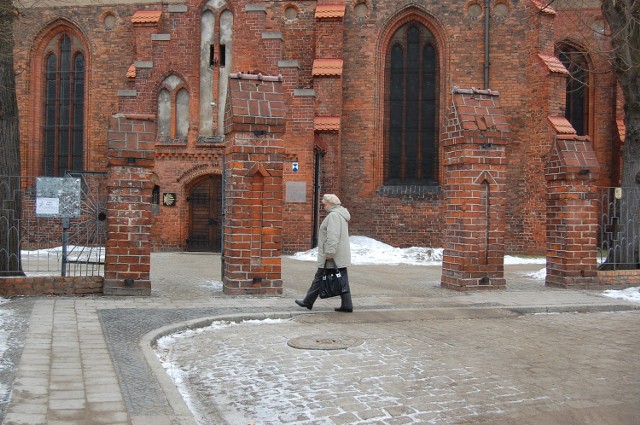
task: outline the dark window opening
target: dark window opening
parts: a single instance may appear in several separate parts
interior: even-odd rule
[[[219,47],[219,62],[221,67],[224,67],[226,64],[226,48],[225,44],[220,44]]]
[[[568,45],[562,45],[559,49],[557,56],[571,74],[567,77],[566,92],[566,102],[565,117],[571,124],[579,136],[587,135],[589,131],[588,124],[589,99],[588,80],[588,64],[584,53],[578,51],[575,47]]]
[[[214,46],[212,43],[209,47],[209,66],[212,67],[216,65]]]
[[[85,59],[83,53],[78,49],[79,43],[68,35],[64,34],[51,41],[47,50],[48,55],[45,61],[44,112],[44,146],[43,175],[50,176],[63,176],[68,171],[80,171],[84,169],[84,120],[85,76]]]
[[[437,108],[438,67],[434,36],[425,26],[417,22],[408,22],[393,35],[388,49],[386,71],[386,138],[385,185],[437,185],[438,161],[437,136],[438,132],[436,116]]]
[[[152,192],[152,204],[155,205],[159,205],[160,201],[160,186],[156,185],[154,185]]]

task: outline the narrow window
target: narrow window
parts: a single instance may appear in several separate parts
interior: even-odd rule
[[[158,93],[158,112],[157,125],[158,138],[165,142],[186,142],[188,134],[190,117],[189,104],[190,100],[188,91],[184,86],[184,81],[179,77],[175,75],[171,75],[163,81],[162,87]]]
[[[184,89],[179,90],[176,97],[176,136],[179,137],[186,138],[188,133],[189,123],[189,96],[187,90],[183,88]]]
[[[385,96],[387,112],[385,138],[386,142],[385,185],[437,185],[438,158],[437,153],[437,135],[438,129],[436,124],[438,75],[437,57],[434,36],[425,26],[417,22],[409,22],[397,30],[391,39],[387,53],[386,79],[387,83]]]
[[[557,55],[560,60],[566,67],[570,74],[567,78],[566,91],[566,103],[565,116],[579,135],[586,135],[589,133],[588,122],[589,110],[588,63],[584,53],[581,52],[573,46],[564,43],[558,50]]]
[[[85,58],[82,47],[78,40],[71,36],[63,33],[50,41],[46,48],[44,96],[44,133],[43,137],[44,143],[43,174],[49,176],[62,176],[68,171],[78,171],[84,169],[84,142],[85,120],[84,113],[85,91]]]
[[[226,63],[226,48],[225,44],[220,44],[219,49],[219,57],[220,55],[219,61],[219,65],[222,67],[224,67]]]
[[[158,98],[158,135],[167,137],[170,136],[171,130],[171,95],[169,91],[165,89],[161,89]]]

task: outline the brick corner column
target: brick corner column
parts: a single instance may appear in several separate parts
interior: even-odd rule
[[[546,286],[565,288],[574,287],[589,287],[598,285],[597,258],[597,234],[598,228],[597,205],[597,189],[595,185],[599,170],[597,160],[589,139],[575,134],[557,134],[549,160],[546,165],[545,176],[547,183],[547,212],[546,216],[547,250],[547,263]],[[563,128],[572,128],[567,120]],[[562,117],[556,117],[555,122],[566,120]]]
[[[229,82],[229,103],[226,115],[227,143],[225,149],[225,207],[223,261],[223,293],[231,295],[283,295],[283,286],[281,264],[283,219],[283,182],[284,150],[282,136],[285,130],[285,119],[286,113],[284,91],[281,77],[246,74],[231,74]]]
[[[507,121],[499,102],[499,93],[490,90],[460,89],[453,90],[453,102],[447,121],[447,138],[443,141],[445,164],[444,189],[446,194],[444,249],[441,283],[442,287],[459,291],[497,289],[504,289],[506,285],[504,274],[504,248],[506,189],[506,157],[505,148],[510,139]]]
[[[150,269],[152,212],[151,210],[153,185],[151,177],[154,157],[155,124],[152,117],[116,115],[112,117],[108,134],[108,156],[109,178],[107,183],[108,203],[107,240],[105,274],[103,293],[107,295],[125,295],[148,296],[151,292]]]

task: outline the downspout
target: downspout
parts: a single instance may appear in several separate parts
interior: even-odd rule
[[[315,162],[314,181],[312,213],[313,215],[312,248],[316,247],[318,244],[318,236],[319,216],[320,186],[320,179],[321,175],[320,171],[321,167],[321,160],[324,155],[325,154],[318,149],[315,149]]]
[[[490,18],[490,4],[489,0],[484,0],[485,14],[485,18],[484,41],[484,88],[489,90],[489,85],[490,57],[489,40]]]

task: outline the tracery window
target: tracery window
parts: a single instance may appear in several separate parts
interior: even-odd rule
[[[85,58],[82,45],[78,39],[66,33],[62,33],[49,42],[45,51],[45,57],[44,118],[44,150],[43,175],[50,176],[63,176],[67,170],[81,171],[84,167],[84,143],[85,121],[84,112],[86,71]]]
[[[566,90],[566,103],[565,116],[579,135],[587,135],[589,132],[589,86],[588,82],[589,72],[588,62],[584,53],[579,51],[576,47],[568,44],[562,44],[557,51],[557,55],[560,60],[566,67],[570,74],[567,79]]]
[[[438,132],[436,116],[437,112],[438,75],[437,50],[435,38],[426,26],[416,21],[411,21],[399,28],[391,38],[387,51],[385,70],[386,74],[385,99],[386,104],[385,153],[385,185],[437,185],[438,161],[437,136]]]
[[[178,139],[186,142],[189,126],[189,94],[187,90],[184,86],[184,81],[179,77],[175,75],[171,75],[165,79],[158,93],[158,137],[164,141]]]

